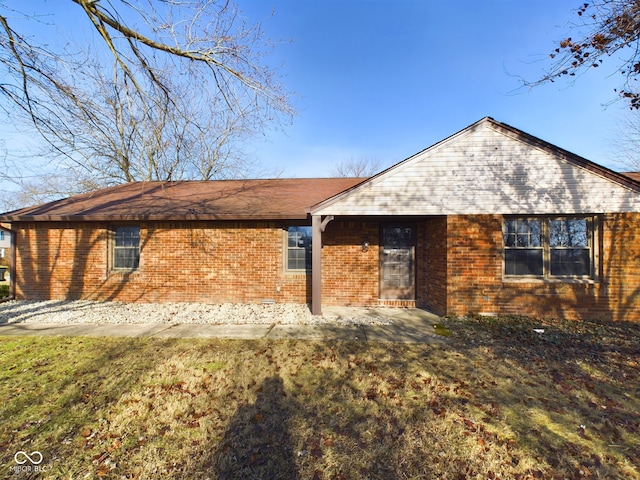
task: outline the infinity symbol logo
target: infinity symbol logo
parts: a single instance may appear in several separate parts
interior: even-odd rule
[[[40,464],[43,460],[42,454],[38,451],[33,451],[30,455],[23,451],[18,451],[14,456],[15,462],[21,465],[26,463],[28,461],[35,465]],[[19,460],[20,456],[25,458],[23,460]]]

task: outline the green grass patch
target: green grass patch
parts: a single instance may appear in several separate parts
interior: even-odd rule
[[[4,298],[8,297],[10,293],[10,289],[8,284],[0,284],[0,298]]]
[[[29,478],[27,473],[15,476],[16,452],[40,452],[44,458],[33,478],[207,478],[336,479],[345,478],[408,479],[509,478],[640,478],[640,357],[637,325],[569,324],[544,324],[544,335],[531,330],[541,325],[532,319],[448,319],[442,326],[452,334],[446,346],[295,341],[260,341],[36,337],[0,337],[0,477]]]

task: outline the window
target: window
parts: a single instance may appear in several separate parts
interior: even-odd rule
[[[140,228],[136,226],[116,226],[113,231],[114,238],[113,247],[113,269],[132,270],[138,269],[140,256]]]
[[[550,272],[552,276],[589,276],[591,272],[591,254],[589,238],[589,231],[587,219],[557,219],[549,221],[550,235]]]
[[[522,218],[505,220],[503,233],[504,245],[505,276],[527,276],[544,277],[587,278],[592,275],[593,258],[592,233],[592,222],[589,218],[569,217],[562,218]]]
[[[5,239],[5,235],[4,231],[0,230],[0,241],[3,241]]]
[[[290,271],[302,271],[311,270],[311,258],[312,228],[309,226],[292,226],[287,229],[286,267]]]
[[[525,219],[505,220],[504,242],[505,250],[505,275],[532,275],[539,276],[543,274],[543,257],[541,220]]]

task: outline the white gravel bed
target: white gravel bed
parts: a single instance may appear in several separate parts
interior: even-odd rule
[[[393,323],[389,318],[358,314],[355,309],[353,315],[339,316],[333,315],[313,316],[307,305],[291,304],[223,304],[179,303],[147,304],[141,303],[101,302],[83,300],[69,301],[30,301],[23,300],[0,303],[0,324],[27,323],[86,324],[143,324],[147,323],[180,324],[303,324],[311,325],[328,324],[353,325],[384,325]]]

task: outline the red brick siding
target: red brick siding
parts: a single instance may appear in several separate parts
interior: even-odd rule
[[[103,300],[142,301],[258,302],[266,298],[281,302],[310,303],[311,275],[284,272],[284,224],[276,222],[149,222],[140,224],[142,248],[140,270],[130,273],[109,272],[109,225],[102,223],[23,223],[13,225],[17,244],[16,266],[17,298],[44,299],[86,298]],[[439,314],[462,314],[477,312],[537,316],[640,321],[640,214],[609,214],[601,217],[598,231],[599,279],[593,283],[524,282],[504,281],[503,276],[502,243],[502,215],[431,217],[417,222],[416,272],[416,302]],[[371,306],[379,304],[379,222],[362,219],[330,221],[323,235],[323,303],[327,305],[354,305]],[[365,238],[369,241],[369,251],[363,252],[362,243]]]
[[[47,299],[83,298],[105,300],[154,302],[159,301],[258,302],[264,299],[273,299],[280,302],[308,303],[310,299],[310,275],[285,273],[284,268],[284,226],[273,222],[165,222],[141,223],[141,246],[140,269],[126,274],[109,271],[108,225],[99,223],[30,223],[17,225],[17,298]]]
[[[334,220],[328,224],[322,237],[323,241],[322,256],[322,292],[323,304],[330,305],[339,305],[370,306],[379,304],[379,226],[378,222],[356,221],[344,221]],[[364,239],[368,239],[369,245],[368,251],[364,252],[362,247]]]
[[[486,215],[478,216],[453,216],[448,218],[448,300],[447,313],[457,315],[475,312],[581,319],[606,319],[640,321],[640,214],[635,214],[606,215],[600,225],[600,267],[602,274],[599,280],[591,283],[549,282],[537,281],[523,282],[503,280],[502,241],[502,217]]]
[[[18,298],[49,299],[81,298],[85,289],[90,289],[92,285],[98,284],[105,281],[107,254],[106,248],[101,248],[106,242],[107,235],[104,228],[87,228],[65,223],[52,223],[50,224],[21,224],[13,231],[16,235],[16,294]]]
[[[601,316],[617,320],[640,321],[640,213],[632,214],[606,214],[601,221],[603,252],[600,268],[602,277],[602,286],[594,300],[598,300],[597,305],[591,308]]]
[[[431,311],[441,315],[446,313],[447,305],[447,221],[446,217],[432,217],[418,224],[418,235],[416,252],[417,258],[417,280],[416,293],[418,306],[425,307]]]

